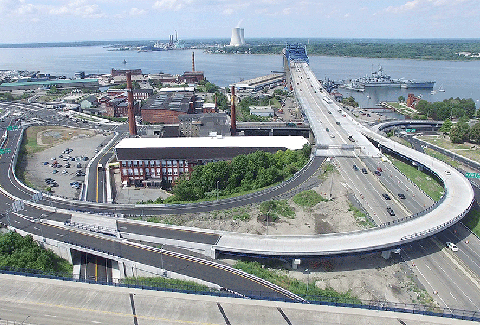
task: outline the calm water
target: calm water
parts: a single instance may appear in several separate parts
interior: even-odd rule
[[[401,95],[407,97],[408,93],[421,94],[424,99],[431,101],[437,101],[452,97],[473,98],[480,108],[480,61],[464,62],[403,60],[397,59],[373,59],[312,56],[309,63],[318,79],[329,78],[335,80],[356,78],[369,74],[380,65],[384,68],[384,72],[395,78],[400,78],[436,81],[435,89],[442,87],[446,91],[430,94],[430,90],[408,89],[376,89],[362,93],[340,90],[347,96],[351,95],[364,107],[373,107],[381,101],[396,100]],[[191,70],[191,51],[136,52],[132,51],[110,51],[102,47],[88,47],[0,49],[0,69],[11,70],[28,70],[72,77],[76,71],[84,71],[88,73],[109,73],[110,69],[141,68],[144,73],[156,73],[160,72],[179,74]],[[195,50],[196,70],[204,71],[207,79],[220,86],[227,86],[232,83],[282,70],[282,55],[221,55],[207,54],[200,50]],[[123,64],[124,59],[127,63]]]

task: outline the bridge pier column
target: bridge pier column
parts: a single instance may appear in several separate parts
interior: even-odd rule
[[[309,135],[308,139],[310,144],[313,145],[315,142],[315,138],[313,133],[312,130],[309,130]]]

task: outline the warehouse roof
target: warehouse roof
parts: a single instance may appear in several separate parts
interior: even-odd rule
[[[184,148],[188,147],[195,148],[233,147],[244,148],[251,148],[249,147],[262,148],[279,147],[294,150],[302,149],[303,145],[308,143],[307,139],[301,136],[236,136],[234,137],[200,137],[178,138],[129,138],[121,140],[116,147],[118,149],[151,148]]]

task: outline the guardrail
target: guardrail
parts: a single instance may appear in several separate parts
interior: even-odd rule
[[[445,308],[418,304],[398,303],[376,300],[362,300],[355,298],[334,297],[313,295],[303,295],[304,301],[293,301],[287,297],[271,296],[267,295],[263,292],[250,291],[248,294],[248,299],[274,301],[281,301],[293,303],[301,303],[365,309],[371,310],[386,311],[405,313],[448,318],[473,321],[480,321],[480,311],[474,311],[451,308]],[[6,268],[0,268],[0,273],[32,277],[52,279],[77,282],[81,282],[119,287],[135,288],[139,289],[159,291],[176,292],[189,294],[206,295],[222,297],[239,298],[244,298],[244,296],[228,290],[224,289],[217,290],[213,289],[207,290],[185,284],[181,284],[163,283],[155,286],[148,282],[137,279],[128,279],[133,283],[123,283],[118,278],[111,281],[88,279],[80,279],[72,277],[60,276],[35,270],[29,270]]]

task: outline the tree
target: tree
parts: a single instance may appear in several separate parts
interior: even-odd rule
[[[453,125],[450,131],[450,140],[454,143],[463,143],[463,142],[468,140],[469,134],[469,127],[467,123],[463,122],[458,122],[454,125]]]
[[[405,97],[403,96],[399,96],[398,98],[398,102],[405,102]]]
[[[477,122],[476,124],[471,127],[469,134],[470,140],[476,143],[480,143],[480,122]]]
[[[446,119],[443,123],[441,129],[440,127],[439,131],[445,133],[443,134],[447,134],[449,133],[451,129],[453,124],[451,120],[450,119]]]

